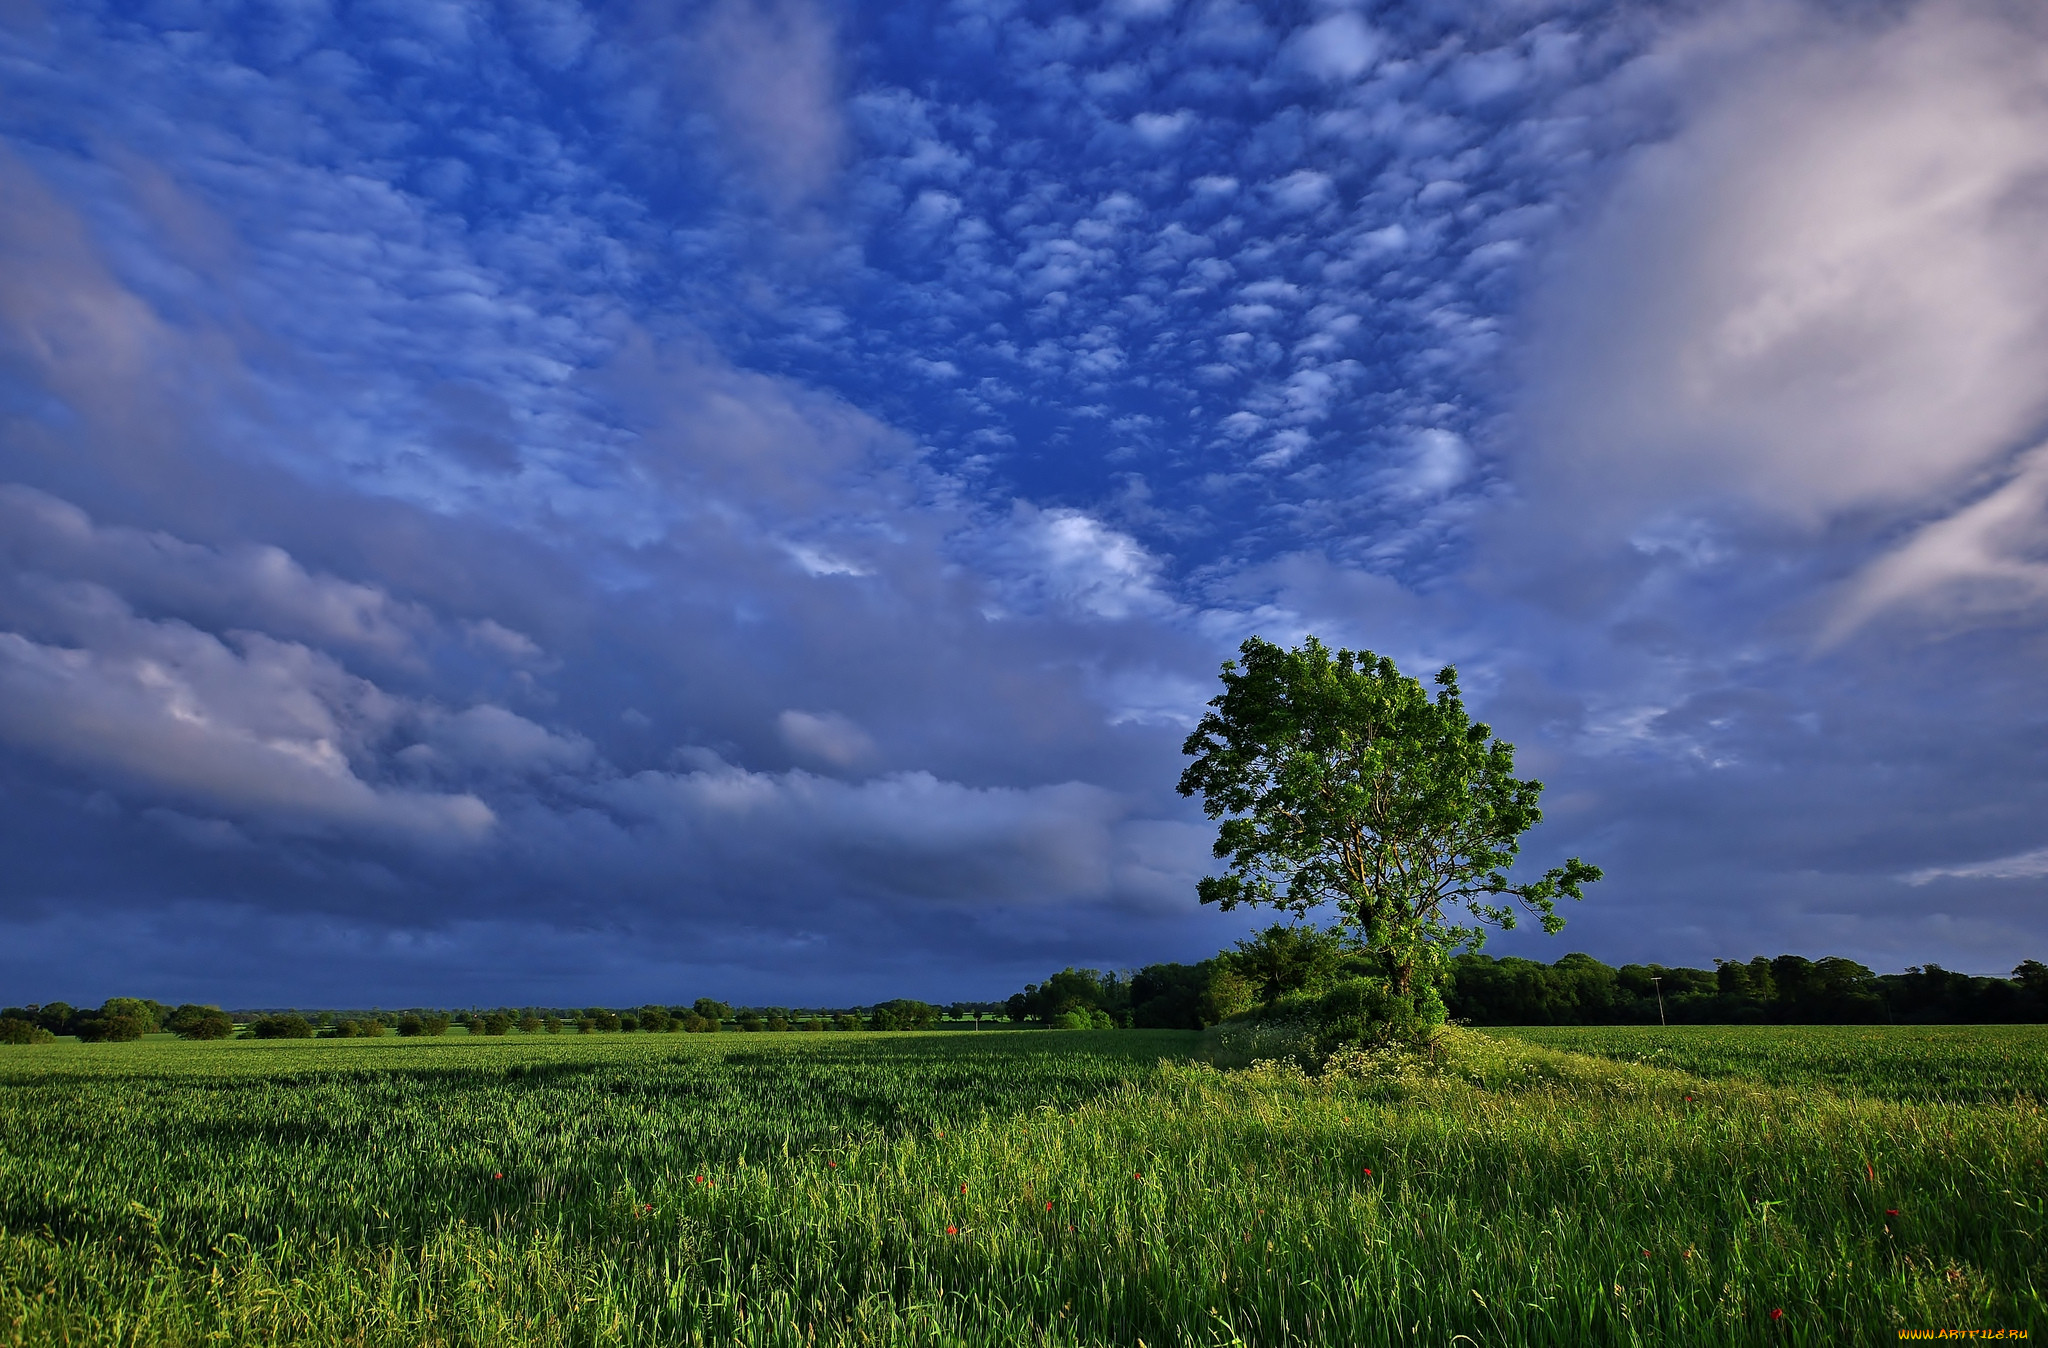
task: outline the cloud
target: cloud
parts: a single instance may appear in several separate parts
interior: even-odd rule
[[[1069,508],[1039,509],[1020,501],[1015,504],[1006,535],[992,550],[1008,574],[1000,583],[1009,601],[1027,608],[1053,606],[1078,616],[1117,620],[1162,613],[1172,608],[1172,601],[1160,588],[1161,563],[1131,536],[1113,529],[1084,512]]]
[[[793,752],[838,768],[854,767],[872,758],[877,750],[872,738],[849,718],[835,712],[816,713],[790,709],[778,713],[777,727],[783,741]]]
[[[2034,11],[1931,0],[1896,22],[1827,20],[1778,6],[1754,10],[1738,66],[1721,36],[1697,112],[1675,138],[1637,153],[1593,227],[1571,247],[1541,300],[1531,344],[1529,413],[1537,447],[1518,472],[1546,511],[1573,499],[1592,536],[1621,534],[1671,506],[1815,534],[1839,523],[1864,529],[1939,508],[1958,512],[2037,435],[2048,401],[2037,353],[2048,338],[2048,260],[2035,244],[2048,228],[2048,107],[2038,57],[2048,33]],[[2002,563],[1986,558],[1984,580],[1999,584]]]
[[[1940,879],[2030,880],[2048,877],[2048,847],[1991,860],[1943,867],[1927,867],[1904,873],[1899,878],[1909,885],[1922,886]]]
[[[1382,49],[1382,39],[1358,14],[1347,10],[1329,16],[1299,30],[1288,40],[1286,54],[1297,66],[1317,79],[1333,82],[1355,80],[1375,63]]]
[[[42,644],[14,632],[0,632],[0,739],[67,768],[110,778],[134,790],[294,832],[338,829],[404,841],[465,846],[486,837],[497,820],[477,796],[375,786],[358,774],[350,755],[361,755],[393,724],[402,709],[393,699],[303,646],[248,633],[230,644],[179,622],[141,620],[98,587],[79,587],[69,596],[81,625],[95,638],[90,648]]]
[[[47,571],[98,581],[131,598],[211,623],[250,626],[395,659],[418,659],[418,644],[434,625],[424,607],[398,601],[381,588],[309,572],[286,552],[272,545],[239,544],[222,550],[196,545],[162,532],[100,526],[75,505],[19,484],[0,484],[0,559],[15,570]],[[523,656],[538,655],[530,641],[485,619],[471,627],[472,632],[501,634],[493,644],[506,653]],[[505,647],[504,638],[514,638],[525,647]]]
[[[1836,644],[1887,608],[1910,608],[1921,621],[1952,629],[2038,611],[2048,598],[2048,563],[2039,560],[2048,541],[2048,449],[2035,449],[2022,459],[2009,479],[1974,502],[1926,525],[1854,577],[1819,637],[1823,648]]]
[[[808,0],[716,0],[690,30],[682,87],[705,86],[712,92],[723,138],[729,138],[735,164],[757,183],[774,204],[785,210],[816,200],[831,190],[846,155],[846,130],[838,96],[838,39],[830,15]]]

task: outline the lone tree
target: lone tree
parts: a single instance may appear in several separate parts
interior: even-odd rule
[[[1200,899],[1228,911],[1241,903],[1302,914],[1328,901],[1383,968],[1394,992],[1409,994],[1418,967],[1431,976],[1450,949],[1481,944],[1487,927],[1514,928],[1520,909],[1538,917],[1546,933],[1562,929],[1557,897],[1577,898],[1602,872],[1575,857],[1536,880],[1515,884],[1507,878],[1523,833],[1540,820],[1541,782],[1514,777],[1513,747],[1467,716],[1451,666],[1438,672],[1436,697],[1371,651],[1329,650],[1313,637],[1292,651],[1253,636],[1221,670],[1224,688],[1182,749],[1195,759],[1178,781],[1181,795],[1202,795],[1205,815],[1222,821],[1213,852],[1230,863],[1226,873],[1199,882]]]

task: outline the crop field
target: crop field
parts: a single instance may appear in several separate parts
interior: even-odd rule
[[[1894,1100],[2009,1101],[2021,1096],[2048,1103],[2048,1025],[1839,1026],[1530,1027],[1487,1031],[1533,1044],[1716,1078],[1742,1078],[1782,1087],[1815,1086]]]
[[[1818,1344],[1898,1342],[1900,1330],[2048,1329],[2048,1120],[2035,1097],[1991,1088],[1987,1063],[2011,1049],[2039,1080],[2042,1032],[1992,1028],[1895,1037],[1859,1079],[1823,1032],[1737,1030],[1641,1041],[1693,1054],[1675,1067],[1625,1061],[1598,1030],[1574,1053],[1522,1033],[1452,1033],[1439,1062],[1316,1081],[1282,1068],[1226,1073],[1195,1060],[1199,1037],[1171,1032],[510,1037],[490,1040],[63,1044],[0,1049],[0,1342],[19,1344],[1219,1344]],[[1982,1088],[1900,1089],[1962,1054]]]

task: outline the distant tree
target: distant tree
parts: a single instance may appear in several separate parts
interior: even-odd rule
[[[857,1031],[863,1027],[859,1016],[849,1013],[840,1013],[833,1019],[834,1027],[840,1031]]]
[[[186,1003],[179,1006],[165,1017],[163,1024],[165,1028],[185,1039],[200,1040],[214,1040],[230,1038],[235,1034],[233,1020],[217,1006]]]
[[[1178,782],[1182,795],[1201,795],[1206,816],[1222,820],[1213,851],[1229,868],[1197,885],[1201,900],[1228,910],[1242,903],[1304,913],[1330,902],[1398,994],[1407,994],[1418,969],[1433,978],[1443,958],[1459,947],[1478,948],[1488,927],[1512,928],[1520,910],[1532,914],[1549,933],[1562,928],[1556,900],[1578,897],[1602,872],[1574,857],[1533,882],[1508,879],[1523,833],[1540,821],[1541,782],[1515,778],[1513,748],[1466,714],[1453,667],[1438,672],[1436,699],[1387,659],[1365,651],[1330,651],[1314,638],[1292,651],[1253,637],[1222,670],[1223,690],[1182,748],[1194,760]]]
[[[56,1036],[46,1029],[25,1017],[9,1015],[0,1018],[0,1044],[21,1045],[53,1042]]]
[[[134,1020],[142,1026],[144,1033],[156,1032],[161,1026],[168,1009],[154,1000],[120,997],[107,999],[98,1012],[103,1017],[125,1016]]]
[[[696,1014],[717,1024],[734,1019],[734,1009],[731,1005],[709,998],[698,998],[692,1006]]]
[[[102,1042],[130,1042],[140,1039],[146,1031],[146,1022],[131,1015],[120,1014],[110,1016],[96,1014],[78,1018],[72,1027],[82,1041],[91,1043]]]
[[[550,1014],[542,1018],[541,1028],[549,1035],[559,1035],[563,1030],[565,1021],[558,1015]]]
[[[296,1014],[260,1016],[251,1022],[250,1031],[252,1037],[262,1039],[305,1039],[314,1037],[314,1027],[303,1016]]]
[[[406,1037],[418,1037],[426,1034],[425,1020],[417,1013],[407,1013],[400,1017],[397,1027],[399,1035]]]
[[[67,1003],[58,1001],[43,1004],[33,1009],[35,1023],[57,1035],[70,1034],[73,1020],[79,1013]]]
[[[912,999],[896,999],[878,1004],[870,1009],[869,1028],[876,1030],[912,1030],[929,1028],[938,1021],[940,1012],[938,1007]]]

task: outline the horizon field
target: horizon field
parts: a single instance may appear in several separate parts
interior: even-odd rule
[[[56,1045],[0,1049],[0,1343],[463,1343],[1446,1343],[1821,1343],[1892,1340],[1899,1328],[2048,1328],[2048,1266],[2037,1237],[2048,1214],[2048,1127],[2038,1070],[2005,1098],[1883,1098],[1949,1059],[2048,1061],[2048,1027],[1853,1028],[1888,1047],[1859,1081],[1842,1073],[1838,1037],[1801,1027],[1729,1031],[1688,1072],[1543,1047],[1579,1041],[1599,1055],[1667,1048],[1688,1036],[1629,1031],[1453,1032],[1439,1069],[1321,1082],[1282,1068],[1223,1073],[1196,1061],[1201,1035],[1159,1031],[617,1036]],[[1735,1073],[1758,1042],[1776,1084]]]

